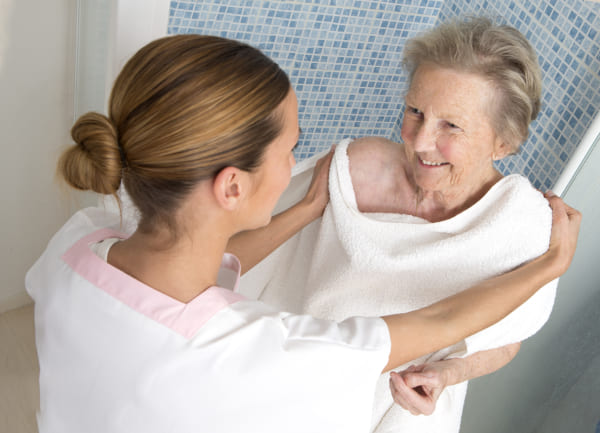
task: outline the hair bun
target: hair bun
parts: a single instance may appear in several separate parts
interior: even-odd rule
[[[91,112],[81,116],[71,129],[71,135],[76,144],[65,151],[61,156],[58,167],[59,172],[69,185],[77,189],[84,190],[90,190],[103,194],[114,194],[120,186],[122,166],[116,129],[110,120],[102,114]]]

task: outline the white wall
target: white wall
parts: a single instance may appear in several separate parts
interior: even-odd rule
[[[91,109],[105,111],[98,95],[107,94],[115,75],[128,57],[149,40],[166,34],[169,0],[31,0],[0,0],[0,123],[2,155],[0,162],[0,182],[4,187],[0,217],[0,242],[3,247],[0,252],[0,313],[30,302],[24,288],[24,275],[40,254],[52,235],[77,208],[95,203],[96,196],[75,193],[55,180],[55,170],[57,159],[63,147],[71,143],[69,132],[74,120],[75,99],[78,115]],[[75,64],[77,40],[76,23],[79,15],[82,31],[102,33],[80,34],[79,65]],[[76,69],[80,86],[99,85],[98,89],[80,88],[81,94],[74,98]],[[97,78],[105,76],[107,81],[99,83]],[[107,17],[98,14],[108,8]],[[90,68],[106,68],[100,72]]]
[[[537,430],[540,433],[563,433],[567,432],[588,433],[595,433],[600,425],[600,415],[599,411],[600,401],[600,355],[591,361],[590,365],[581,375],[579,379],[573,386],[563,400],[557,405],[553,407],[548,416],[543,423]]]
[[[75,41],[75,0],[1,0],[0,41],[0,122],[2,157],[0,161],[0,183],[3,187],[0,221],[0,312],[29,302],[24,290],[24,274],[43,250],[51,235],[65,220],[69,213],[69,197],[63,195],[54,181],[56,159],[60,148],[70,141],[69,131],[73,118],[73,57]]]
[[[109,46],[108,73],[108,88],[114,79],[126,61],[140,48],[152,40],[167,35],[170,0],[109,0],[111,11],[110,34],[111,38]]]

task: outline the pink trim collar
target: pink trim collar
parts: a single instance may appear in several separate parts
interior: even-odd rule
[[[86,236],[78,241],[61,257],[75,272],[98,288],[127,305],[134,310],[155,321],[160,323],[187,338],[193,337],[199,329],[219,311],[235,302],[245,299],[242,295],[235,293],[239,280],[241,266],[237,258],[230,254],[225,254],[221,266],[238,274],[232,290],[216,286],[210,287],[187,304],[176,300],[150,287],[107,263],[101,259],[90,249],[89,245],[111,237],[126,239],[126,235],[110,229],[101,229]]]

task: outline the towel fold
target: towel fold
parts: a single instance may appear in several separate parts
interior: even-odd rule
[[[548,246],[551,224],[551,211],[545,199],[526,179],[518,175],[507,176],[494,185],[477,203],[453,218],[434,223],[409,215],[361,213],[358,209],[350,175],[347,147],[350,140],[343,140],[336,148],[329,179],[330,202],[321,218],[306,227],[243,277],[241,285],[243,292],[285,310],[339,321],[351,316],[379,316],[410,311],[426,306],[490,277],[503,273],[545,252]],[[468,338],[463,342],[415,361],[410,364],[466,355],[520,341],[532,335],[546,322],[552,309],[557,281],[554,281],[539,291],[523,305],[497,324]],[[442,393],[434,415],[415,417],[392,402],[386,373],[379,381],[373,415],[373,431],[382,432],[403,431],[458,432],[467,383],[450,387]],[[291,182],[278,206],[281,211],[302,197],[308,187],[317,156],[298,165]]]

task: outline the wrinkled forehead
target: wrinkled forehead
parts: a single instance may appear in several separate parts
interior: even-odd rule
[[[457,121],[463,121],[476,118],[480,121],[485,117],[488,121],[492,120],[494,101],[498,95],[495,86],[479,74],[443,67],[426,64],[420,66],[416,70],[405,97],[406,105],[422,110],[428,109],[437,117]]]

